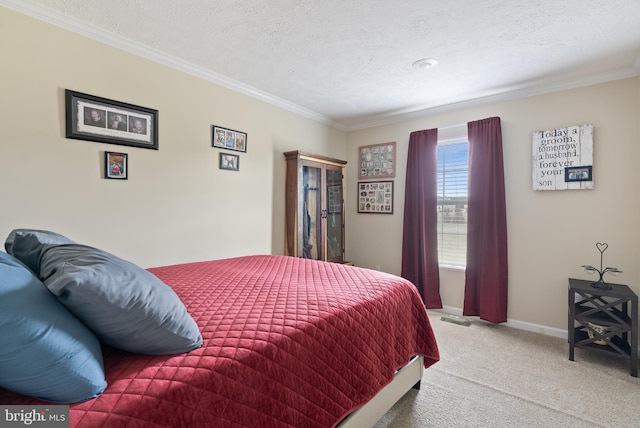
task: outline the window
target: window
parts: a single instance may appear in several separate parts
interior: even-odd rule
[[[437,149],[437,173],[438,187],[437,200],[438,217],[438,256],[440,265],[446,265],[458,267],[464,267],[466,262],[467,213],[468,193],[468,163],[469,145],[467,141],[455,140],[439,141]]]

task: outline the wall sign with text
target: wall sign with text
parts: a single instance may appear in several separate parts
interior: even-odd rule
[[[551,190],[594,189],[594,184],[592,172],[593,156],[593,125],[588,124],[579,126],[571,126],[543,131],[537,131],[533,133],[532,156],[532,168],[533,190]]]

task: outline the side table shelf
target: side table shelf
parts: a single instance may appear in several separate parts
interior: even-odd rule
[[[574,347],[586,348],[619,355],[630,359],[630,376],[637,377],[638,354],[638,297],[628,286],[619,284],[611,284],[611,289],[595,288],[590,281],[569,278],[568,305],[569,309],[568,324],[569,346],[569,360],[574,361]]]

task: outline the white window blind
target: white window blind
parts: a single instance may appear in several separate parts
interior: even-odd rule
[[[463,268],[466,264],[467,206],[468,200],[468,153],[469,145],[467,141],[458,140],[453,142],[439,142],[437,149],[438,209],[438,242],[439,264]]]

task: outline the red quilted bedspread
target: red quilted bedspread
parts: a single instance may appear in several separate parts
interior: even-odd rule
[[[202,348],[174,356],[143,356],[104,348],[104,357],[108,386],[101,397],[70,406],[71,427],[328,427],[334,426],[351,411],[365,403],[393,378],[394,372],[415,355],[424,355],[426,367],[438,361],[439,353],[427,315],[419,295],[410,282],[392,275],[360,268],[282,256],[249,256],[153,268],[149,270],[174,289],[199,325],[204,341]],[[43,404],[34,400],[0,389],[0,404]]]

